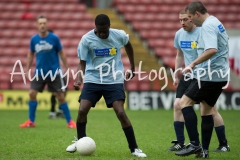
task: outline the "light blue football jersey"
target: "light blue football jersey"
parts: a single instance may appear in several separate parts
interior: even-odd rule
[[[121,54],[120,49],[128,43],[129,39],[129,35],[125,33],[126,32],[122,30],[112,29],[110,27],[108,39],[102,39],[95,35],[94,29],[85,34],[82,38],[78,46],[78,57],[82,60],[86,61],[86,68],[85,72],[84,83],[108,84],[124,83],[124,68],[121,59]]]
[[[202,25],[200,34],[198,42],[198,47],[197,51],[199,57],[205,50],[213,48],[217,49],[217,53],[213,55],[210,59],[210,64],[208,67],[209,60],[203,62],[196,66],[201,69],[199,73],[201,74],[205,71],[201,71],[203,68],[206,72],[206,74],[199,79],[202,81],[214,81],[212,82],[228,81],[229,64],[228,57],[229,48],[228,43],[228,36],[225,29],[223,25],[217,18],[213,16],[209,16],[203,23]],[[222,76],[221,74],[222,71]]]
[[[199,37],[200,29],[200,27],[196,27],[193,31],[190,32],[186,31],[182,28],[177,31],[175,35],[174,42],[174,47],[182,50],[184,56],[184,60],[185,66],[187,66],[196,59],[198,55],[197,54],[197,46],[198,42],[197,41]]]

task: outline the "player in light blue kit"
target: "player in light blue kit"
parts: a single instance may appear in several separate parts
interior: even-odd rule
[[[71,117],[67,102],[65,100],[64,91],[65,90],[61,88],[66,85],[64,85],[63,78],[57,73],[55,78],[51,79],[47,72],[52,72],[53,75],[61,69],[60,66],[59,56],[62,61],[65,68],[68,69],[67,61],[64,53],[62,50],[62,46],[60,40],[58,36],[48,31],[47,26],[47,18],[42,15],[37,18],[37,24],[39,33],[33,36],[30,41],[30,51],[28,55],[26,71],[28,77],[28,72],[31,67],[34,58],[34,54],[36,54],[36,69],[34,75],[38,77],[38,79],[34,78],[34,79],[31,83],[31,87],[29,93],[30,98],[28,114],[29,118],[26,122],[20,125],[21,128],[35,127],[35,116],[38,103],[36,98],[38,93],[43,91],[46,84],[48,85],[48,89],[50,92],[54,92],[59,102],[60,107],[64,114],[66,119],[68,128],[76,128],[76,124],[71,118]]]
[[[188,134],[190,140],[190,144],[185,147],[184,149],[174,153],[179,156],[187,156],[191,154],[197,154],[202,152],[202,158],[209,158],[208,148],[210,143],[214,123],[212,113],[213,108],[217,100],[223,89],[227,84],[229,80],[228,43],[228,36],[221,22],[215,17],[208,14],[207,10],[201,2],[197,2],[193,1],[187,6],[185,10],[187,12],[190,19],[196,26],[202,26],[201,29],[198,41],[197,54],[198,52],[198,58],[192,62],[187,67],[186,72],[191,72],[191,69],[195,69],[196,72],[201,74],[197,74],[196,79],[193,80],[188,88],[185,92],[180,101],[180,104],[185,122],[185,124]],[[197,117],[195,112],[193,108],[194,102],[201,102],[202,116],[201,132],[202,138],[202,147],[199,140],[199,136],[197,126]]]
[[[179,13],[179,18],[182,28],[177,31],[174,40],[174,47],[177,48],[177,53],[175,63],[175,70],[182,67],[183,62],[187,66],[197,58],[197,41],[199,37],[201,27],[196,27],[190,19],[187,14],[185,10],[184,10]],[[174,104],[174,128],[176,135],[177,140],[172,142],[173,146],[168,149],[171,151],[176,151],[181,150],[185,146],[184,143],[185,139],[184,134],[184,120],[179,103],[181,98],[188,87],[192,81],[188,75],[184,81],[184,74],[180,79],[179,74],[176,74],[174,84],[177,88],[176,94],[176,98]],[[218,139],[219,143],[219,147],[214,152],[221,152],[230,151],[225,134],[225,127],[221,116],[217,110],[216,105],[214,105],[212,114],[214,121],[214,125],[215,129]],[[200,105],[201,107],[201,102]]]
[[[121,61],[121,56],[120,49],[124,47],[128,55],[131,67],[129,74],[125,75],[127,79],[133,78],[135,69],[133,49],[131,44],[129,40],[129,36],[123,30],[119,30],[110,28],[110,21],[108,16],[103,14],[99,14],[95,19],[95,24],[96,28],[90,31],[83,36],[79,44],[78,49],[78,56],[80,59],[80,63],[78,67],[78,71],[81,71],[84,75],[84,79],[79,72],[77,81],[74,84],[75,89],[79,91],[79,86],[84,82],[83,88],[81,94],[79,98],[80,106],[78,113],[77,122],[77,131],[78,139],[86,136],[86,131],[87,115],[91,107],[95,107],[96,104],[102,96],[104,97],[106,104],[108,108],[113,108],[121,124],[123,130],[125,134],[131,154],[138,157],[146,157],[146,155],[138,148],[135,137],[133,128],[130,121],[127,116],[124,109],[125,94],[124,91],[124,70],[123,65]],[[73,144],[69,145],[66,150],[68,152],[76,152],[76,140]]]

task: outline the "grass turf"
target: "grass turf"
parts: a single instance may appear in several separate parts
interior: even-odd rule
[[[0,110],[0,159],[7,160],[33,160],[31,159],[40,160],[103,160],[134,160],[141,159],[132,156],[129,151],[125,136],[117,119],[113,110],[95,110],[93,109],[89,112],[87,128],[87,135],[95,140],[97,148],[93,155],[89,156],[82,156],[76,152],[71,154],[65,151],[66,147],[70,144],[76,134],[76,130],[66,128],[66,123],[64,119],[56,119],[52,120],[48,119],[48,111],[37,110],[36,128],[30,128],[22,129],[18,127],[20,123],[23,123],[27,117],[27,111],[21,110]],[[127,114],[132,123],[139,148],[143,150],[148,155],[147,159],[154,160],[169,159],[167,160],[193,159],[194,155],[186,157],[178,157],[173,154],[175,153],[166,150],[173,144],[169,143],[176,138],[173,129],[173,111],[171,110],[131,111],[127,110]],[[213,135],[210,147],[210,157],[212,160],[227,159],[240,159],[239,147],[240,141],[240,117],[239,119],[240,111],[219,111],[223,118],[225,123],[227,136],[231,150],[230,152],[224,153],[216,153],[212,152],[218,145],[218,143],[215,131],[213,131]],[[73,109],[72,114],[73,119],[75,120],[77,115],[77,111]],[[190,142],[189,141],[185,130],[186,143]],[[199,122],[200,123],[199,111],[197,111]]]

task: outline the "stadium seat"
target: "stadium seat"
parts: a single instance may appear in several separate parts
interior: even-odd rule
[[[13,14],[11,13],[13,12],[9,11],[11,12],[7,11],[0,14],[0,19],[9,20],[16,19],[21,20],[23,12],[17,12]]]
[[[27,90],[31,89],[30,88],[30,84],[27,80],[25,85],[23,81],[21,82],[17,82],[13,81],[11,84],[11,88],[14,89]]]
[[[124,70],[130,69],[131,65],[130,67],[130,63],[129,60],[127,56],[121,58],[124,68]]]
[[[58,20],[65,21],[65,23],[66,21],[65,26],[67,22],[74,22],[78,22],[79,23],[83,21],[83,20],[86,21],[93,21],[93,16],[91,14],[83,12],[77,12],[73,14],[73,13],[69,11],[65,11],[61,16],[59,16],[59,12],[55,11],[53,11],[49,10],[51,11],[46,11],[42,12],[44,16],[45,15],[50,21],[48,21],[52,23],[53,20]]]
[[[173,69],[175,68],[175,58],[173,57],[168,56],[160,58],[162,59],[164,65],[167,66],[168,66]]]
[[[9,89],[10,87],[10,82],[3,82],[1,81],[0,85],[0,89],[5,90]]]
[[[29,40],[17,38],[8,38],[4,39],[0,39],[0,46],[3,47],[12,47],[16,46],[23,47],[23,46],[28,47],[29,45]]]
[[[78,54],[77,56],[78,52],[77,54],[77,45],[75,46],[73,46],[66,48],[64,46],[63,50],[64,52],[67,56],[77,58]],[[68,63],[70,63],[69,61]]]
[[[157,78],[151,82],[152,85],[151,89],[155,91],[160,91],[161,89],[160,82],[158,78]]]
[[[169,39],[173,39],[175,35],[175,32],[173,31],[168,31],[164,30],[166,31],[152,30],[149,31],[145,30],[141,30],[140,33],[141,38],[145,39],[162,38]]]
[[[148,39],[148,43],[150,47],[155,48],[160,47],[164,47],[173,48],[174,43],[173,40],[169,39],[169,40],[157,38],[158,39]]]
[[[14,38],[12,37],[19,38],[25,38],[29,39],[38,32],[37,31],[36,29],[27,30],[21,29],[16,30],[12,29],[7,29],[3,31],[0,31],[1,37],[10,38]]]
[[[25,11],[26,10],[28,6],[24,4],[20,3],[12,3],[8,1],[8,3],[4,2],[2,2],[0,3],[0,7],[1,11]]]
[[[138,89],[138,83],[132,82],[130,81],[132,80],[125,82],[125,89],[128,91],[137,91]]]
[[[70,4],[58,3],[54,4],[48,3],[42,4],[44,3],[38,4],[40,3],[33,3],[29,5],[28,10],[31,11],[57,11],[61,12],[65,11],[80,12],[85,12],[86,10],[86,6],[82,4],[77,4],[79,5],[68,3]]]
[[[175,57],[176,53],[176,50],[171,48],[156,47],[154,50],[156,55],[160,57]]]
[[[35,20],[36,17],[34,13],[30,12],[24,12],[22,15],[21,19],[24,20]]]

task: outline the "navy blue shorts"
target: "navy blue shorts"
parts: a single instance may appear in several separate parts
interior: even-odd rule
[[[182,97],[187,89],[190,85],[192,81],[192,79],[187,78],[190,80],[186,81],[184,80],[184,76],[182,76],[179,82],[179,84],[176,91],[176,98],[182,98]]]
[[[105,100],[105,102],[108,108],[110,108],[112,107],[112,103],[116,101],[121,100],[125,101],[125,95],[124,88],[124,84],[102,84],[88,83],[84,83],[83,88],[81,94],[79,98],[79,103],[81,99],[86,100],[88,100],[92,102],[92,107],[95,107],[96,104],[101,98],[103,96]]]
[[[193,79],[190,85],[187,90],[186,89],[185,95],[195,101],[196,101],[200,102],[204,100],[209,106],[213,107],[217,101],[218,98],[222,92],[223,89],[222,89],[227,83],[227,81],[219,82],[201,81],[200,80],[201,85],[201,88],[199,88],[198,83],[199,82],[195,79]]]

